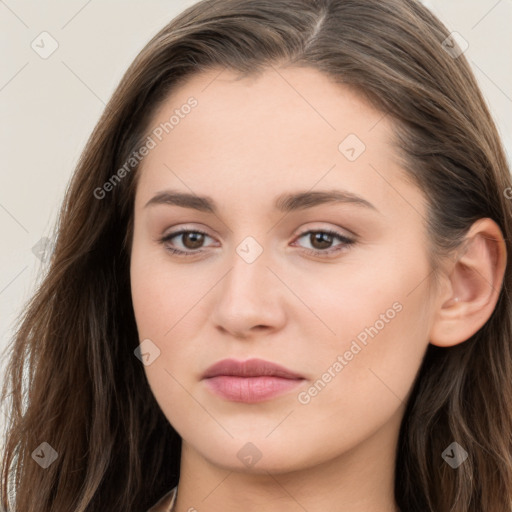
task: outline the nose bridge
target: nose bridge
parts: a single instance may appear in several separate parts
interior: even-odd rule
[[[230,270],[223,281],[218,293],[213,316],[214,322],[225,330],[240,336],[255,326],[263,326],[275,328],[284,321],[284,313],[279,304],[278,293],[279,282],[267,267],[272,266],[269,259],[270,253],[253,236],[247,236],[234,249],[230,263]]]
[[[234,288],[237,294],[245,294],[256,299],[259,294],[263,291],[263,283],[268,290],[268,278],[271,273],[266,266],[269,264],[268,258],[270,251],[266,250],[260,242],[254,236],[246,236],[235,248],[232,260],[232,268],[228,278],[229,286]]]

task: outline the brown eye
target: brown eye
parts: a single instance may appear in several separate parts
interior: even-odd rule
[[[189,231],[181,234],[182,240],[181,238],[183,244],[186,248],[191,250],[200,248],[204,241],[204,234],[202,233]]]
[[[202,247],[205,241],[205,238],[210,238],[207,234],[201,231],[193,230],[182,230],[177,232],[171,233],[163,237],[160,241],[171,253],[179,255],[193,255],[204,251]]]
[[[323,232],[311,232],[310,237],[310,242],[314,249],[326,249],[330,247],[333,241],[333,235]]]
[[[310,247],[304,247],[305,252],[317,256],[328,256],[334,253],[340,252],[347,249],[355,244],[355,240],[347,237],[335,231],[333,231],[326,229],[328,230],[310,230],[300,234],[297,240],[304,239],[309,243]],[[339,241],[337,245],[332,245],[334,241]]]

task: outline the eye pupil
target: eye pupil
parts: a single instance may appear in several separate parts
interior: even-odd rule
[[[202,244],[204,241],[204,234],[195,232],[189,232],[183,234],[183,241],[185,246],[189,249],[195,249],[200,248]],[[192,245],[190,245],[185,241],[188,241],[189,239],[192,243]]]
[[[329,247],[332,243],[332,235],[325,233],[319,232],[315,232],[311,234],[311,241],[313,246],[318,249],[324,249]],[[320,246],[316,245],[318,243],[316,242],[320,242]]]

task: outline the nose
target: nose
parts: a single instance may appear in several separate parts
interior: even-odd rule
[[[260,332],[272,333],[282,328],[286,320],[286,310],[285,305],[286,295],[286,289],[282,282],[275,276],[279,272],[269,259],[265,251],[254,261],[250,262],[235,252],[233,256],[231,268],[216,288],[216,303],[212,315],[212,319],[217,329],[240,339],[246,339]]]

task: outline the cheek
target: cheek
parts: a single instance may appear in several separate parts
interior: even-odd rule
[[[424,310],[421,294],[407,296],[406,291],[396,288],[386,293],[360,295],[356,300],[362,304],[365,299],[370,299],[371,308],[363,308],[356,316],[347,314],[343,307],[338,312],[337,330],[348,334],[340,336],[336,342],[324,343],[313,352],[309,350],[316,376],[296,397],[294,419],[283,434],[288,439],[294,437],[297,444],[304,443],[304,436],[317,437],[320,431],[322,439],[329,439],[328,448],[324,442],[313,443],[314,458],[321,460],[337,450],[342,451],[373,435],[385,424],[392,423],[397,428],[427,345],[428,314]]]
[[[151,364],[144,367],[149,383],[158,402],[170,395],[174,398],[181,388],[178,382],[188,386],[193,377],[201,351],[202,344],[193,342],[198,339],[197,329],[205,321],[198,318],[205,313],[199,301],[208,290],[204,280],[197,278],[198,273],[190,266],[180,267],[169,263],[167,255],[162,248],[148,249],[133,245],[130,269],[131,290],[134,313],[140,342],[149,338],[157,347],[159,354]]]
[[[143,249],[135,243],[132,252],[130,269],[132,298],[134,311],[140,336],[153,337],[163,340],[167,337],[166,335],[176,322],[185,315],[191,304],[196,301],[201,288],[201,280],[194,278],[194,274],[175,265],[171,265],[164,249],[160,247]]]
[[[322,287],[311,280],[308,284],[313,292],[309,295],[314,311],[335,334],[323,329],[324,335],[315,337],[314,351],[309,347],[303,347],[321,382],[304,398],[329,407],[339,404],[339,410],[359,409],[361,403],[379,409],[393,404],[385,401],[386,397],[395,403],[405,399],[415,378],[427,346],[431,315],[428,305],[429,295],[426,284],[429,268],[427,260],[420,250],[397,244],[373,259],[371,264],[365,265],[349,260],[337,278],[335,273],[327,281],[331,285]]]
[[[183,338],[185,334],[190,338],[192,334],[186,331],[192,326],[187,325],[186,310],[190,308],[183,295],[194,295],[191,286],[182,288],[181,278],[178,272],[170,273],[157,258],[151,257],[135,248],[132,253],[130,273],[131,277],[131,289],[133,306],[140,343],[149,338],[156,348],[158,355],[144,369],[151,391],[160,407],[171,423],[180,425],[179,420],[183,414],[178,411],[188,411],[191,406],[190,395],[184,391],[184,387],[190,387],[179,370],[190,370],[191,366],[185,369],[185,363],[197,360],[197,355],[187,352],[195,348]],[[178,294],[175,290],[181,290]]]
[[[429,274],[428,263],[424,255],[418,250],[412,250],[405,244],[401,246],[389,243],[386,247],[365,249],[346,257],[336,268],[328,266],[310,274],[297,271],[295,275],[288,276],[298,294],[316,315],[308,315],[310,324],[316,323],[323,336],[317,338],[321,346],[340,350],[353,339],[357,337],[364,343],[365,340],[388,338],[386,344],[397,347],[408,334],[420,330],[416,320],[418,316],[427,318],[428,314],[425,307],[426,299],[426,278]],[[319,318],[325,324],[325,328],[318,322]]]
[[[347,274],[347,278],[331,287],[329,296],[323,298],[325,307],[321,313],[337,334],[336,338],[324,336],[315,347],[315,367],[318,378],[303,396],[302,403],[310,407],[312,416],[329,410],[331,415],[341,422],[345,421],[345,413],[358,411],[369,419],[385,417],[405,402],[421,364],[427,346],[431,313],[428,307],[428,292],[425,278],[428,274],[428,264],[418,253],[411,260],[408,252],[402,259],[384,257],[364,271],[357,274]]]

